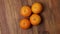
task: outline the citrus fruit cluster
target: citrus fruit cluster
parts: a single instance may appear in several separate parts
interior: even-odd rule
[[[40,22],[41,24],[41,16],[37,15],[40,13],[41,13],[41,12],[43,8],[41,4],[42,3],[37,3],[39,2],[32,4],[31,9],[29,6],[25,6],[21,7],[20,12],[20,13],[24,18],[25,19],[21,19],[19,23],[19,26],[23,29],[28,29],[31,25],[31,24],[35,26],[39,24]],[[27,18],[25,17],[29,17],[29,19]]]

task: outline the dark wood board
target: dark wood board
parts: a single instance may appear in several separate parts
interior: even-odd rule
[[[0,34],[60,34],[60,0],[0,0]],[[25,5],[29,5],[30,7],[33,3],[38,2],[39,2],[43,4],[44,8],[43,12],[40,14],[42,17],[42,21],[40,25],[36,26],[32,26],[30,29],[24,30],[19,27],[19,20],[22,19],[22,15],[21,17],[19,12],[21,7]]]

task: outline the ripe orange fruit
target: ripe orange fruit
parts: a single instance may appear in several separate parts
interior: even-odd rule
[[[32,12],[29,6],[24,6],[21,8],[21,12],[20,12],[22,16],[26,17],[30,16]]]
[[[40,16],[36,14],[32,14],[30,18],[31,24],[34,25],[38,25],[41,21],[41,17]]]
[[[32,12],[35,13],[41,13],[43,7],[42,7],[41,3],[34,3],[32,6]]]
[[[29,20],[27,19],[22,19],[20,22],[20,27],[23,29],[28,29],[30,26],[31,25]]]

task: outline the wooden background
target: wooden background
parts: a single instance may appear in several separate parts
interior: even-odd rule
[[[0,0],[0,34],[60,34],[60,0]],[[33,26],[29,29],[28,30],[24,30],[19,27],[19,20],[22,19],[22,16],[19,15],[19,11],[20,9],[23,5],[27,5],[31,6],[34,2],[41,2],[43,4],[44,8],[43,12],[41,14],[43,20],[41,24],[37,26]]]

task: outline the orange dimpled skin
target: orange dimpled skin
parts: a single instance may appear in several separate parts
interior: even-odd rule
[[[28,6],[23,6],[20,11],[20,14],[25,17],[26,17],[30,16],[32,12],[31,11],[30,7]]]
[[[43,8],[41,3],[34,3],[32,6],[32,12],[35,13],[41,13],[41,12]]]
[[[41,17],[40,16],[36,14],[32,14],[30,18],[31,24],[34,25],[38,25],[41,21]]]
[[[20,22],[20,27],[23,29],[28,29],[30,26],[31,25],[29,20],[27,19],[22,19]]]

